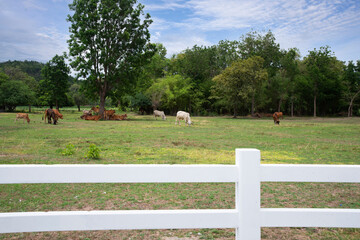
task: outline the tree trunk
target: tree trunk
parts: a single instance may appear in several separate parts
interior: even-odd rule
[[[291,117],[295,116],[294,115],[294,104],[292,99],[291,104]]]
[[[59,110],[58,100],[56,100],[56,109]]]
[[[348,109],[348,117],[352,117],[352,110],[353,106],[351,102]]]
[[[82,111],[80,109],[80,105],[77,105],[78,109],[78,112]]]
[[[277,112],[281,112],[281,110],[282,98],[280,98],[278,106],[278,108]]]
[[[29,104],[29,114],[31,111],[31,104]]]
[[[104,117],[105,107],[106,91],[106,90],[104,87],[102,90],[101,88],[100,95],[100,101],[99,114],[101,117],[101,119],[105,119]]]
[[[189,101],[189,112],[191,115],[191,98]]]
[[[233,118],[236,118],[237,116],[237,111],[235,106],[234,109],[234,113]]]
[[[253,94],[252,97],[252,101],[251,112],[251,116],[254,117],[254,113],[255,101],[255,94]]]
[[[315,93],[314,98],[314,115],[312,116],[316,117],[316,99],[317,97]]]
[[[359,90],[351,99],[350,103],[349,104],[348,113],[348,117],[352,117],[353,107],[353,102],[357,96],[360,92]]]

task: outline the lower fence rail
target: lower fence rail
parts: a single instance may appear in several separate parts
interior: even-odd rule
[[[261,214],[261,227],[316,227],[349,228],[360,228],[360,209],[325,209],[303,208],[263,208],[260,210]]]
[[[234,209],[230,209],[220,210],[216,209],[210,210],[126,210],[104,211],[64,211],[42,212],[6,213],[0,213],[0,233],[28,232],[59,231],[103,230],[124,230],[147,229],[182,229],[205,228],[237,228],[238,212]]]

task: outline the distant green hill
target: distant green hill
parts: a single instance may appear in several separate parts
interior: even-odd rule
[[[41,77],[41,70],[45,64],[39,62],[33,61],[28,61],[24,60],[26,61],[9,61],[0,63],[0,69],[2,69],[6,67],[11,67],[18,68],[23,72],[27,73],[30,76],[34,77],[36,81],[40,81]]]

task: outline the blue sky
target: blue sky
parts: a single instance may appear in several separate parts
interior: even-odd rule
[[[239,40],[241,36],[252,30],[261,31],[271,30],[275,36],[282,49],[296,47],[300,49],[302,56],[306,56],[309,50],[318,49],[322,46],[329,45],[339,60],[347,61],[352,60],[360,60],[360,0],[249,0],[139,0],[145,7],[145,12],[150,13],[154,22],[150,28],[152,42],[162,43],[166,48],[169,56],[191,47],[196,44],[206,46],[217,44],[221,40]],[[34,60],[44,62],[48,61],[56,54],[61,54],[67,50],[68,29],[69,25],[65,18],[69,14],[68,5],[72,0],[0,0],[0,62],[10,60]]]

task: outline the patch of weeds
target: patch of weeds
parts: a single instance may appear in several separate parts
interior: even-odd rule
[[[94,144],[90,144],[89,149],[85,156],[85,158],[90,159],[100,159],[100,152],[101,150]]]
[[[64,156],[69,156],[74,154],[76,150],[74,145],[70,143],[71,144],[66,145],[65,149],[62,150],[61,154]]]

